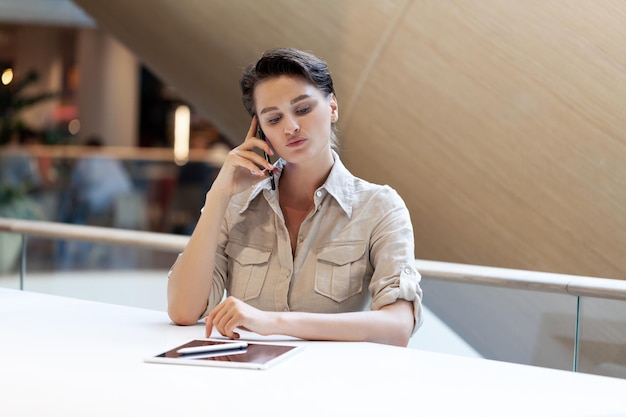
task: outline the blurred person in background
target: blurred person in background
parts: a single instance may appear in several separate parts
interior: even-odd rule
[[[105,155],[99,151],[103,145],[103,141],[96,137],[92,137],[86,142],[87,146],[92,147],[94,151],[79,159],[72,171],[68,190],[72,204],[72,214],[71,223],[86,224],[95,224],[105,226],[111,226],[112,209],[115,201],[120,195],[128,193],[132,190],[132,183],[126,170],[120,161]]]
[[[86,145],[94,150],[77,160],[70,176],[68,187],[62,200],[60,209],[61,221],[67,223],[112,227],[114,224],[116,201],[129,195],[133,189],[130,176],[120,161],[101,152],[103,141],[95,136],[88,139]],[[111,262],[104,250],[94,251],[97,246],[86,242],[69,241],[61,243],[58,258],[61,269],[82,263],[89,265],[100,265]]]

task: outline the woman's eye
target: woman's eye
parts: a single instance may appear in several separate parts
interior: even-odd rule
[[[278,122],[280,119],[280,117],[277,117],[269,119],[268,120],[267,122],[270,124],[274,124],[278,123]]]
[[[309,112],[311,108],[312,107],[308,106],[301,109],[299,109],[295,112],[298,114],[305,114]]]

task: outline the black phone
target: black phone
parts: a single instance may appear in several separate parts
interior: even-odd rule
[[[267,138],[262,130],[259,125],[257,129],[257,134],[259,138],[263,140],[267,143],[269,144]],[[272,190],[275,190],[275,182],[274,178],[273,173],[272,171],[269,171],[269,173],[271,185]],[[268,154],[264,151],[263,153],[265,160],[269,163],[271,163],[270,159]]]

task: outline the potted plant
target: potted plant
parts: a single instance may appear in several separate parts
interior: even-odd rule
[[[13,81],[6,85],[0,83],[0,144],[6,144],[15,132],[25,128],[24,124],[19,117],[19,113],[25,109],[44,101],[58,97],[60,93],[52,92],[47,92],[32,94],[27,94],[23,91],[39,79],[38,73],[32,69],[21,79]]]

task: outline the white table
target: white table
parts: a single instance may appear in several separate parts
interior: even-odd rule
[[[253,370],[143,363],[143,358],[203,335],[203,326],[180,327],[172,325],[163,312],[5,289],[0,289],[0,416],[64,416],[226,416],[230,415],[279,416],[402,416],[609,416],[626,415],[626,380],[401,348],[368,343],[287,342],[305,344],[304,350],[267,370]]]

